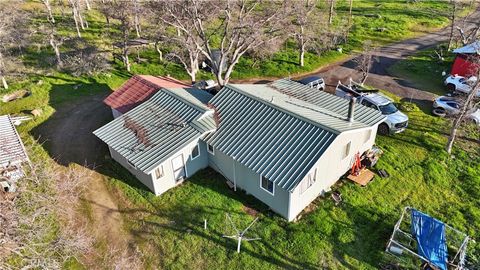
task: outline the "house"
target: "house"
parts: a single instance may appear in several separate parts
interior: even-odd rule
[[[211,95],[205,91],[194,89],[169,89],[161,88],[151,98],[104,126],[95,131],[94,134],[108,145],[111,157],[137,177],[140,181],[157,195],[161,194],[180,183],[186,178],[192,175],[199,170],[208,166],[208,160],[205,145],[199,142],[202,137],[216,128],[213,115],[214,111],[206,106]]]
[[[351,168],[355,154],[364,152],[373,146],[378,126],[385,118],[380,112],[321,91],[315,91],[304,85],[290,80],[280,80],[263,85],[243,84],[228,84],[207,103],[207,98],[193,102],[198,90],[163,89],[146,102],[98,130],[94,133],[110,146],[112,157],[133,173],[157,195],[174,186],[181,167],[185,167],[184,177],[188,177],[200,169],[209,166],[223,175],[235,190],[243,190],[266,204],[274,211],[290,221],[295,219],[301,211],[320,195],[329,190],[332,185]],[[182,120],[176,120],[177,125],[181,123],[176,131],[164,126],[174,120],[158,120],[150,110],[169,115],[174,112]],[[129,128],[132,119],[137,129]],[[169,100],[174,97],[175,102]]]
[[[169,76],[165,77],[145,75],[135,75],[124,83],[123,85],[107,97],[103,102],[110,107],[111,107],[113,116],[115,118],[129,111],[150,98],[154,94],[163,87],[168,88],[184,88],[190,86]]]
[[[377,127],[386,118],[379,112],[361,105],[350,106],[349,101],[322,91],[316,91],[306,86],[290,80],[279,80],[269,85],[230,84],[220,91],[210,102],[219,115],[219,125],[216,131],[209,134],[205,139],[209,155],[209,165],[221,173],[237,187],[246,191],[268,205],[271,209],[290,221],[295,219],[299,213],[317,197],[326,191],[343,175],[351,168],[355,154],[364,152],[372,147],[375,140]],[[356,110],[351,115],[349,120],[349,108]]]
[[[480,40],[473,43],[457,49],[453,50],[456,55],[451,71],[451,75],[458,75],[466,77],[476,74],[478,68],[478,64],[473,63],[480,58]]]
[[[25,150],[25,148],[18,134],[14,125],[14,120],[8,115],[0,116],[0,182],[7,180],[11,184],[23,177],[24,173],[22,169],[22,164],[29,163],[29,159]]]

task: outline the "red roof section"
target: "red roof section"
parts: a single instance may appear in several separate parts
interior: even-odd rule
[[[171,77],[159,77],[148,75],[135,75],[127,81],[119,88],[107,97],[104,101],[104,103],[123,114],[127,112],[147,100],[161,88],[183,88],[191,86]]]

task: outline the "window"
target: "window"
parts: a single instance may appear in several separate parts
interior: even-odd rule
[[[374,109],[378,109],[377,108],[374,104],[370,102],[365,99],[363,99],[361,103],[363,105]]]
[[[342,158],[344,158],[348,157],[350,153],[351,143],[350,141],[345,147],[344,157]]]
[[[317,169],[316,169],[311,173],[309,173],[305,179],[301,182],[300,187],[300,194],[302,194],[315,183],[316,179],[316,175]]]
[[[272,181],[267,178],[263,176],[261,176],[261,188],[262,188],[273,195],[274,193],[274,185],[273,181]]]
[[[372,130],[369,130],[366,134],[365,138],[364,143],[367,143],[371,137],[372,133]]]
[[[191,158],[192,160],[196,158],[200,155],[199,148],[199,147],[197,144],[192,150],[191,154]]]
[[[163,177],[164,175],[163,165],[160,166],[155,169],[155,179],[159,179]]]
[[[207,151],[212,154],[214,154],[214,147],[212,145],[208,144],[207,145]]]

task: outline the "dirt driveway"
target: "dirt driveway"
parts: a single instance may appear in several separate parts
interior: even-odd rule
[[[95,130],[112,119],[111,111],[102,101],[107,94],[95,94],[66,104],[62,104],[56,108],[56,112],[44,123],[33,130],[32,134],[42,142],[52,158],[60,165],[67,166],[73,163],[82,165],[78,168],[91,171],[88,181],[89,188],[85,199],[91,207],[95,231],[97,239],[106,241],[111,249],[126,249],[128,238],[122,227],[122,217],[115,202],[105,184],[105,176],[93,170],[95,167],[102,166],[102,162],[108,154],[108,148],[91,133]]]

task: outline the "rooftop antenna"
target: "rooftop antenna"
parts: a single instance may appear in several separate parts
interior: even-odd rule
[[[238,241],[237,246],[237,253],[240,253],[241,243],[242,240],[247,241],[252,241],[259,240],[262,238],[247,238],[245,237],[245,233],[257,222],[258,218],[258,217],[250,223],[250,225],[246,227],[243,231],[239,231],[236,227],[231,218],[229,214],[227,212],[226,217],[226,218],[234,230],[235,230],[236,234],[231,236],[227,235],[222,235],[222,237],[235,239]]]

